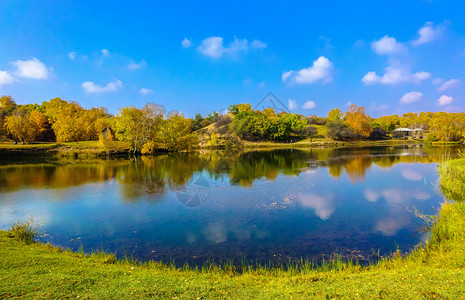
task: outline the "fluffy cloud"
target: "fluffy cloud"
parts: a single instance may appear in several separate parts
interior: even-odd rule
[[[223,38],[221,37],[210,37],[208,38],[203,40],[201,45],[197,48],[199,52],[200,52],[204,55],[213,58],[220,58],[223,54],[225,52],[225,48],[223,46]]]
[[[423,179],[423,177],[420,173],[408,168],[403,170],[402,170],[401,174],[405,179],[413,181],[419,181]]]
[[[460,80],[458,79],[452,79],[443,83],[442,84],[438,89],[438,91],[444,91],[453,88],[457,88],[459,85],[460,84]]]
[[[128,65],[128,69],[131,70],[135,70],[146,67],[147,65],[148,64],[144,61],[146,60],[142,60],[138,63],[133,62]]]
[[[153,93],[153,90],[151,89],[143,88],[142,87],[139,91],[140,94],[145,95]]]
[[[109,57],[111,55],[109,51],[110,50],[104,49],[102,49],[101,52],[104,57]]]
[[[453,99],[454,98],[446,95],[442,95],[438,100],[438,105],[441,106],[448,105],[452,103]]]
[[[408,82],[414,83],[418,83],[422,81],[431,77],[430,73],[422,71],[421,72],[411,73],[407,68],[400,67],[389,66],[385,68],[385,74],[382,76],[377,75],[376,72],[369,72],[362,78],[362,82],[366,85],[371,85],[377,83],[391,85]]]
[[[315,213],[320,219],[324,220],[329,219],[332,214],[333,214],[335,210],[334,205],[334,194],[329,194],[325,196],[322,196],[314,194],[301,194],[297,196],[297,201],[301,206],[314,209]]]
[[[319,81],[326,83],[332,81],[333,64],[330,60],[323,56],[321,56],[316,60],[314,61],[311,67],[306,68],[296,71],[291,70],[283,73],[282,78],[282,82],[288,81],[291,83],[302,84],[306,84],[313,83]]]
[[[380,196],[381,196],[379,192],[371,190],[372,189],[365,189],[364,191],[364,195],[366,199],[370,202],[376,202]]]
[[[371,71],[373,72],[369,72],[362,78],[362,82],[366,85],[371,85],[380,81],[381,77],[376,74],[376,72]]]
[[[303,104],[302,108],[305,109],[312,109],[316,107],[317,106],[315,102],[313,101],[307,101]]]
[[[75,52],[70,52],[69,51],[68,56],[71,60],[75,60],[75,59],[77,55],[77,53]]]
[[[25,60],[27,61],[18,60],[14,62],[11,63],[18,68],[17,69],[15,73],[18,77],[23,77],[37,79],[44,79],[48,78],[49,74],[49,72],[45,65],[42,62],[35,58],[31,59],[33,60]]]
[[[289,110],[293,110],[297,108],[298,106],[297,102],[295,100],[289,99],[288,100],[288,106]]]
[[[439,25],[435,26],[433,22],[427,22],[418,32],[419,37],[411,43],[416,46],[434,41],[436,39],[441,36],[444,30],[444,26],[443,25]]]
[[[403,95],[400,101],[402,103],[406,104],[416,102],[420,100],[423,95],[421,92],[413,91],[415,92],[410,92]]]
[[[250,44],[252,48],[261,49],[263,49],[267,47],[267,44],[263,42],[258,40],[255,40]]]
[[[372,49],[378,54],[381,55],[385,55],[397,54],[401,53],[406,50],[405,46],[401,43],[398,43],[395,38],[394,38],[387,35],[380,39],[381,40],[373,41],[371,44]]]
[[[193,45],[192,40],[187,38],[184,38],[181,43],[182,47],[187,48],[192,47]]]
[[[205,39],[204,39],[199,47],[197,47],[197,50],[204,55],[214,59],[217,59],[221,57],[226,54],[234,56],[241,52],[247,52],[250,48],[259,49],[266,48],[266,43],[256,40],[249,44],[248,39],[239,39],[235,37],[233,42],[226,47],[223,44],[223,37],[210,37]]]
[[[14,83],[15,80],[14,79],[9,73],[10,72],[4,71],[0,71],[0,86],[7,84],[10,84]]]
[[[87,81],[85,82],[81,85],[85,92],[90,93],[96,93],[113,92],[118,91],[123,86],[121,81],[120,80],[116,80],[114,81],[109,83],[105,86],[100,86],[94,83],[95,82]]]

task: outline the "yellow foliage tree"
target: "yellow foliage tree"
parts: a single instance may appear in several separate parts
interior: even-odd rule
[[[239,104],[238,107],[238,111],[239,113],[244,112],[250,111],[252,110],[252,106],[248,103],[244,104]]]
[[[355,104],[351,104],[348,110],[345,115],[344,119],[344,123],[358,134],[364,137],[368,137],[373,130],[371,123],[371,118],[366,114],[365,107],[360,107]]]
[[[328,112],[328,113],[327,117],[328,121],[337,121],[341,120],[342,116],[343,116],[343,112],[337,108],[335,108]]]
[[[46,130],[47,123],[47,119],[45,115],[38,111],[32,111],[30,114],[26,111],[16,111],[13,115],[6,117],[5,126],[12,136],[24,142],[28,142],[36,139],[40,133]]]

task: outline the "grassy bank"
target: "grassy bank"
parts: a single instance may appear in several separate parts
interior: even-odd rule
[[[249,269],[241,273],[235,272],[234,267],[206,267],[201,270],[179,269],[153,262],[135,264],[128,261],[117,261],[114,256],[104,254],[84,255],[37,243],[28,244],[17,239],[13,233],[0,231],[0,297],[42,298],[63,298],[68,297],[84,299],[127,298],[172,298],[187,299],[226,298],[261,298],[265,299],[288,298],[345,298],[358,299],[362,298],[421,299],[464,299],[465,294],[465,206],[463,203],[444,204],[438,220],[431,230],[431,242],[418,246],[408,257],[397,254],[372,266],[362,267],[336,261],[319,268],[313,268],[309,265],[301,265],[285,269],[281,268],[265,269],[267,268]]]
[[[362,146],[380,146],[399,145],[412,143],[421,143],[421,141],[415,140],[401,140],[397,139],[383,140],[371,140],[349,141],[337,141],[330,139],[306,139],[301,141],[290,143],[264,142],[255,142],[243,141],[243,147],[252,149],[271,148],[310,148],[333,147]]]
[[[441,164],[439,167],[440,176],[440,185],[443,192],[448,198],[452,199],[461,200],[461,201],[465,200],[465,158],[461,158],[463,159],[450,160]]]
[[[99,141],[86,141],[82,142],[52,143],[17,144],[15,146],[13,142],[6,142],[0,143],[0,154],[16,155],[29,154],[39,154],[47,153],[69,155],[92,156],[98,156],[110,154],[125,154],[129,152],[129,147],[127,143],[117,141],[112,143],[113,148],[109,151],[103,149]]]
[[[27,234],[20,237],[21,229],[14,232],[0,231],[0,297],[43,298],[64,298],[68,297],[84,299],[131,298],[199,299],[234,298],[249,299],[304,298],[330,299],[335,298],[358,299],[362,298],[417,299],[465,299],[465,204],[461,202],[446,202],[442,206],[438,217],[431,218],[430,239],[407,255],[397,253],[370,266],[361,266],[336,260],[317,267],[305,263],[281,268],[247,268],[242,272],[237,272],[233,266],[218,267],[208,266],[198,271],[188,268],[180,269],[154,262],[136,263],[125,260],[118,261],[113,255],[103,254],[85,255],[38,243],[28,243]],[[465,163],[463,159],[444,163],[440,168],[441,184],[451,178],[465,180]],[[450,191],[448,186],[442,185],[444,192]],[[458,186],[454,183],[449,187],[453,189]]]

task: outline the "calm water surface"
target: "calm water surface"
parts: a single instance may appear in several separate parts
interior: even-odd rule
[[[45,232],[41,240],[76,250],[82,245],[85,251],[103,249],[145,260],[174,261],[178,264],[201,264],[208,260],[220,262],[232,259],[237,262],[244,260],[257,263],[284,261],[303,258],[317,260],[336,251],[345,257],[367,260],[378,250],[383,256],[399,248],[407,251],[426,238],[422,221],[414,214],[415,209],[424,214],[436,214],[443,198],[437,188],[437,166],[444,158],[456,155],[454,148],[425,148],[420,145],[408,146],[343,149],[257,151],[230,154],[215,152],[104,160],[22,159],[4,158],[0,160],[0,229],[7,229],[16,221],[24,221],[32,216]]]

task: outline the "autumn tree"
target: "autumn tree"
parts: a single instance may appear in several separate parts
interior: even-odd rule
[[[345,115],[344,122],[347,126],[353,130],[359,135],[363,137],[369,137],[369,136],[373,129],[371,123],[371,118],[366,114],[365,107],[362,106],[360,107],[355,104],[351,104],[348,110]]]
[[[329,122],[341,120],[343,115],[343,112],[337,108],[333,108],[335,109],[331,109],[328,113],[327,118]]]
[[[6,133],[5,129],[4,131],[5,125],[5,120],[7,116],[10,116],[15,109],[16,108],[16,104],[12,97],[10,96],[4,96],[0,97],[0,136],[4,136]]]
[[[52,125],[54,131],[58,142],[70,142],[88,139],[87,130],[87,123],[85,112],[79,104],[75,103],[68,103],[67,105],[59,108],[59,113],[54,117],[55,121]]]
[[[126,107],[120,110],[119,114],[116,117],[116,134],[118,139],[129,143],[132,151],[135,153],[141,151],[144,144],[150,141],[156,144],[161,144],[161,137],[162,127],[164,124],[164,107],[151,103],[147,103],[142,109],[138,109],[132,106]]]
[[[192,121],[186,118],[178,113],[172,113],[166,120],[163,125],[161,131],[161,139],[164,146],[167,150],[172,151],[176,151],[185,150],[190,148],[198,143],[198,138],[196,134],[192,132]]]
[[[372,123],[374,129],[375,128],[380,128],[386,131],[387,132],[389,132],[395,129],[400,126],[400,122],[401,118],[397,115],[391,115],[389,116],[384,116],[374,119]]]
[[[38,137],[40,133],[46,130],[47,124],[47,119],[44,114],[38,111],[29,112],[25,110],[15,110],[11,116],[6,117],[5,126],[9,133],[14,137],[24,142],[28,142],[34,140]]]
[[[430,127],[430,132],[435,135],[435,139],[442,141],[451,142],[456,141],[460,141],[464,139],[465,129],[465,113],[450,113],[440,112],[435,114],[429,123]]]

